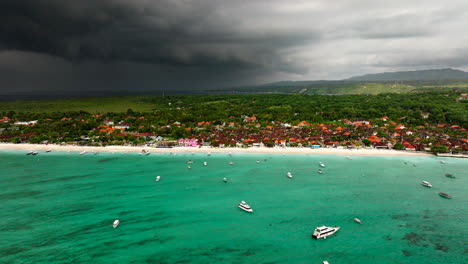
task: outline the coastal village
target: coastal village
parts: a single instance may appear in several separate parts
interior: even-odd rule
[[[386,116],[377,119],[365,120],[355,120],[341,119],[329,123],[313,124],[304,120],[290,123],[279,121],[268,121],[260,120],[255,116],[248,116],[242,115],[221,121],[179,122],[175,120],[169,121],[167,125],[156,125],[151,120],[151,115],[138,115],[127,114],[114,118],[105,114],[78,114],[72,117],[65,116],[56,119],[46,118],[35,120],[21,120],[5,116],[0,119],[0,141],[12,143],[59,144],[87,145],[92,146],[121,145],[160,147],[173,147],[177,146],[192,147],[237,147],[241,148],[254,147],[334,148],[368,148],[436,152],[459,154],[466,154],[468,150],[468,138],[466,129],[457,125],[445,124],[428,124],[413,126],[405,125],[405,117],[398,120],[392,120]]]

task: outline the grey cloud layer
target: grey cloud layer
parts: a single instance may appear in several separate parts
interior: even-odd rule
[[[268,1],[166,0],[90,0],[74,1],[52,0],[2,0],[0,4],[0,59],[0,68],[8,68],[7,60],[14,64],[15,56],[29,57],[44,66],[68,65],[71,70],[63,75],[70,79],[97,78],[85,69],[92,67],[104,78],[123,71],[129,82],[133,79],[145,80],[143,86],[162,85],[181,87],[189,85],[202,87],[213,86],[229,86],[233,84],[277,80],[281,78],[297,79],[342,78],[352,75],[385,70],[399,70],[423,68],[427,65],[466,68],[468,63],[457,54],[467,54],[465,31],[467,17],[465,0],[438,1],[383,1],[367,0],[337,1],[288,1],[272,0]],[[19,77],[34,70],[30,65],[23,65],[15,68]],[[43,55],[56,58],[46,60]],[[188,79],[183,83],[180,78]]]

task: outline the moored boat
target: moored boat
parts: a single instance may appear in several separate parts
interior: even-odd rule
[[[450,173],[446,173],[445,176],[451,178],[455,178],[455,176],[454,175]]]
[[[288,178],[292,178],[294,176],[290,173],[292,172],[287,172],[287,176]]]
[[[329,262],[327,261],[323,261],[323,263],[321,264],[329,264]]]
[[[253,210],[245,201],[241,201],[241,203],[237,206],[241,209],[245,211],[250,213],[254,211]]]
[[[448,194],[443,192],[441,192],[438,194],[442,197],[450,199],[453,197]]]
[[[161,177],[162,176],[156,176],[155,180],[156,182],[160,181]]]
[[[78,154],[83,155],[87,154],[87,151],[82,151]]]
[[[357,218],[354,218],[353,220],[358,223],[360,224],[361,222],[361,220]]]
[[[321,167],[325,167],[325,164],[324,163],[320,161],[319,164]]]
[[[424,186],[431,188],[432,186],[432,184],[427,181],[422,181],[422,183],[420,183]]]
[[[207,162],[206,161],[202,164],[205,166],[207,166]]]
[[[322,174],[323,172],[320,168],[318,171],[319,174]]]
[[[227,178],[223,178],[223,182],[227,183],[228,179]]]
[[[120,221],[118,219],[114,221],[112,226],[114,227],[112,228],[115,228],[119,225]]]
[[[327,237],[332,235],[337,232],[340,228],[341,227],[334,227],[320,226],[315,229],[312,235],[313,238],[318,239],[326,239]]]

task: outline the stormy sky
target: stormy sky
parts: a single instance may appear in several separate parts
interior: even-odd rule
[[[212,0],[89,0],[72,1],[61,0],[0,0],[0,94],[35,94],[46,93],[59,95],[69,93],[88,95],[107,93],[211,89],[286,80],[340,79],[362,74],[378,72],[452,67],[468,71],[468,36],[466,28],[468,24],[468,5],[465,0],[436,1],[432,0],[348,0],[344,1],[316,0],[236,0],[232,1]]]

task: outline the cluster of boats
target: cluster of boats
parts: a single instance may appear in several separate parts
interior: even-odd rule
[[[452,196],[444,192],[439,192],[439,195],[442,197],[450,199],[452,198]],[[422,181],[421,184],[422,185],[429,188],[432,188],[433,186],[430,182],[426,181]],[[448,173],[446,174],[445,175],[445,176],[450,178],[454,178],[456,177],[452,174]]]

